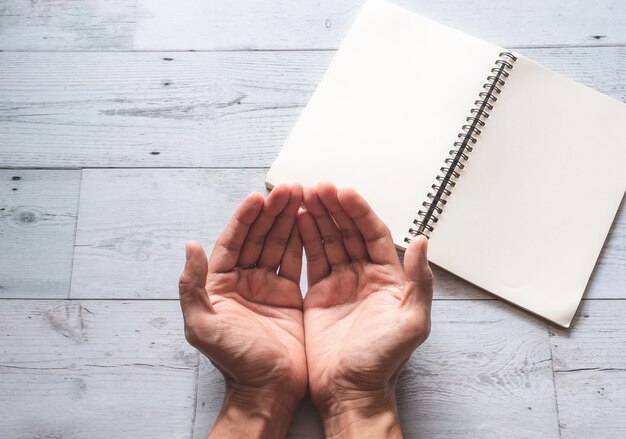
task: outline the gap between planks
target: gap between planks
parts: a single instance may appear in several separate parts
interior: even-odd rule
[[[108,49],[86,50],[78,49],[74,50],[70,49],[56,49],[46,50],[42,49],[38,50],[34,49],[12,49],[0,50],[0,53],[159,53],[163,52],[178,53],[194,52],[201,53],[241,53],[250,52],[252,53],[261,52],[335,52],[339,49],[337,47],[327,48],[287,48],[283,49],[261,48],[256,49],[252,48],[226,49],[171,49],[165,47],[157,49]],[[506,49],[513,50],[538,49],[599,48],[626,47],[626,43],[602,44],[591,44],[555,44],[533,45],[515,45],[507,46]]]

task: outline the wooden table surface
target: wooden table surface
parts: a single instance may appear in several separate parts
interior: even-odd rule
[[[2,1],[0,7],[0,438],[204,438],[219,409],[223,393],[221,376],[184,341],[176,282],[183,263],[185,239],[196,238],[209,248],[242,196],[263,187],[263,177],[355,17],[363,0],[186,1],[142,0]],[[432,336],[414,355],[399,382],[398,401],[405,435],[410,438],[625,438],[626,430],[626,214],[622,206],[609,235],[571,330],[554,328],[437,268]],[[476,1],[402,0],[396,2],[426,16],[524,54],[569,77],[626,102],[626,2],[620,0],[572,1],[540,0]],[[294,418],[290,438],[322,438],[320,422],[309,402],[304,402]]]

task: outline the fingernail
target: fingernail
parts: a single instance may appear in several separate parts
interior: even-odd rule
[[[186,261],[189,261],[191,256],[189,241],[188,243],[187,241],[185,250],[186,252]]]

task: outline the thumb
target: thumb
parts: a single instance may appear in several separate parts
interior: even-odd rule
[[[207,257],[201,245],[195,241],[189,241],[186,245],[186,261],[184,269],[179,281],[179,297],[182,310],[185,317],[195,310],[213,310],[206,290],[206,286],[208,271],[208,264]]]
[[[428,261],[427,254],[428,240],[424,235],[419,235],[409,245],[404,255],[404,266],[405,274],[408,280],[415,283],[419,286],[420,294],[426,294],[432,297],[432,284],[433,276]]]

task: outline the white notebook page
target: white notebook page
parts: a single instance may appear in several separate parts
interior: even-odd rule
[[[565,327],[571,322],[624,193],[626,182],[626,144],[624,132],[626,125],[626,105],[578,84],[520,55],[465,168],[431,237],[429,255],[432,261],[477,285]]]
[[[267,177],[267,182],[272,185],[282,182],[300,182],[306,185],[313,185],[320,181],[331,181],[341,187],[353,187],[365,197],[390,228],[396,244],[402,245],[419,207],[435,178],[465,119],[501,49],[411,13],[384,1],[372,0],[366,3],[323,78],[291,133]]]

